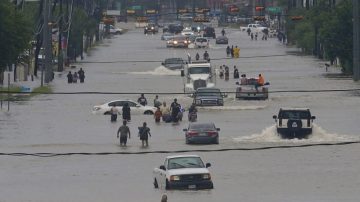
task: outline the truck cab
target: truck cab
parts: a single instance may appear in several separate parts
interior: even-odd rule
[[[208,88],[215,87],[215,73],[209,61],[193,61],[185,66],[185,69],[181,72],[181,76],[185,79],[183,79],[184,83],[184,92],[189,92],[193,93],[194,92],[199,88],[203,87]]]

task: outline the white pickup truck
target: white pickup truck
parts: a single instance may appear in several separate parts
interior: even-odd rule
[[[248,24],[248,26],[240,26],[240,30],[243,31],[247,31],[248,29],[249,27],[251,31],[252,32],[261,32],[268,27],[265,27],[259,24]]]
[[[155,168],[153,172],[154,176],[154,188],[173,189],[213,189],[213,184],[210,173],[208,169],[211,165],[210,163],[204,164],[200,157],[196,155],[179,155],[177,156],[170,156],[166,157],[164,164],[159,167],[160,168]]]

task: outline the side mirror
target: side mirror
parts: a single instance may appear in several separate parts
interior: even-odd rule
[[[314,116],[312,116],[311,119],[313,119],[313,120],[317,118]]]
[[[185,128],[185,129],[182,130],[185,132],[189,131]]]
[[[211,167],[211,163],[206,163],[206,168]]]
[[[165,171],[166,169],[164,165],[162,165],[159,167],[160,169]]]
[[[220,131],[220,128],[216,128],[217,131]]]
[[[277,119],[277,116],[275,115],[273,115],[273,119]]]
[[[185,74],[184,70],[181,70],[181,77],[184,77],[185,75]]]

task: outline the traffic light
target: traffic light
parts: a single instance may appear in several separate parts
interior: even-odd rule
[[[265,21],[265,19],[266,21],[265,16],[255,16],[253,17],[254,21]]]
[[[303,16],[292,16],[291,19],[293,21],[298,21],[303,19]]]
[[[255,9],[257,11],[263,11],[264,10],[264,6],[256,6]]]

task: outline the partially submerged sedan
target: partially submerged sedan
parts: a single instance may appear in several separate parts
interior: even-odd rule
[[[135,102],[130,100],[114,100],[103,104],[94,106],[92,112],[94,114],[99,114],[108,115],[110,114],[110,110],[114,105],[120,113],[122,111],[122,107],[126,104],[128,104],[131,110],[131,113],[134,114],[146,114],[150,115],[154,114],[157,108],[150,106],[143,106],[138,103]]]
[[[154,176],[154,181],[153,183],[155,188],[172,189],[213,189],[213,184],[210,173],[208,169],[211,165],[210,163],[204,164],[202,160],[199,156],[195,155],[179,155],[177,156],[170,156],[166,157],[164,164],[159,167],[160,168],[155,168],[153,172]]]
[[[216,128],[214,123],[190,123],[188,127],[188,128],[182,130],[186,133],[185,134],[186,144],[194,143],[211,144],[219,144],[219,134],[220,128]]]
[[[162,65],[168,69],[173,70],[180,70],[184,69],[184,65],[187,63],[181,58],[167,58],[163,63],[162,61]]]

